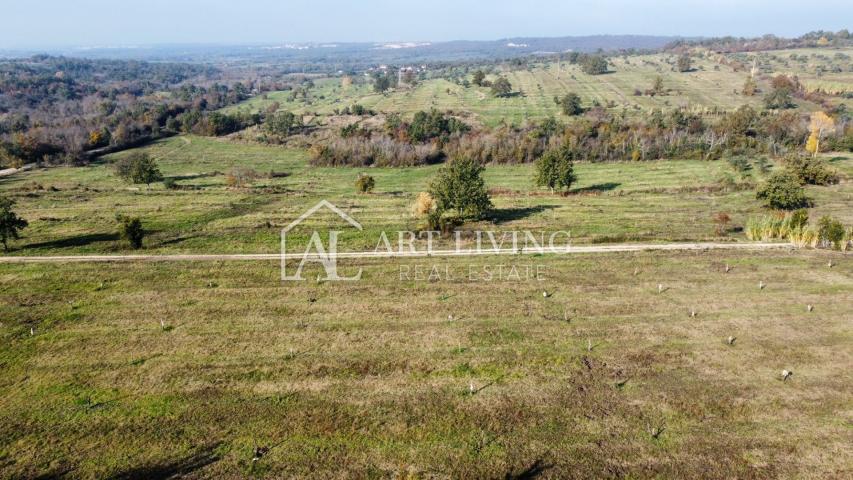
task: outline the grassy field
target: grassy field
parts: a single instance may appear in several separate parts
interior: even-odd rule
[[[694,58],[694,72],[678,73],[673,71],[674,56],[657,54],[652,55],[617,57],[612,60],[611,73],[603,75],[586,75],[576,65],[551,63],[537,64],[526,70],[508,70],[501,72],[521,95],[510,98],[494,98],[487,88],[466,87],[441,79],[426,80],[413,88],[405,87],[386,94],[373,93],[369,84],[359,82],[345,89],[338,78],[318,80],[307,101],[302,99],[290,100],[290,92],[271,92],[225,110],[230,111],[264,111],[274,102],[278,102],[281,109],[306,114],[332,115],[333,111],[357,103],[380,112],[411,114],[419,110],[434,108],[469,114],[486,125],[493,126],[502,122],[520,124],[527,120],[561,115],[552,98],[571,92],[579,94],[587,108],[597,102],[615,112],[626,111],[630,114],[645,114],[656,108],[666,109],[684,107],[699,112],[732,110],[744,104],[760,106],[762,96],[746,97],[738,93],[750,71],[735,71],[731,66],[719,64],[716,56]],[[781,73],[800,76],[809,89],[823,85],[825,92],[840,93],[838,85],[852,85],[849,60],[834,59],[833,54],[853,55],[853,49],[804,51],[760,52],[761,74],[768,76]],[[657,76],[662,77],[669,94],[660,96],[635,96],[633,91],[650,89]],[[809,59],[803,62],[786,60],[792,52]],[[752,55],[730,56],[751,66]],[[799,102],[800,108],[806,111],[817,109],[811,102]],[[840,73],[831,72],[831,68],[837,65],[847,68]],[[765,90],[769,89],[768,82],[761,79],[760,84]],[[818,77],[818,67],[827,70]],[[852,106],[850,100],[837,100]]]
[[[139,216],[149,232],[145,250],[152,253],[255,253],[279,251],[279,230],[323,198],[348,211],[366,227],[363,233],[347,238],[352,249],[373,249],[380,232],[413,229],[421,221],[410,212],[416,193],[425,189],[438,167],[379,169],[311,168],[303,151],[196,137],[175,137],[143,148],[157,159],[164,174],[176,178],[181,190],[166,190],[161,183],[150,186],[129,186],[116,178],[108,164],[114,156],[88,167],[51,168],[0,178],[0,192],[16,200],[18,213],[30,222],[22,240],[13,243],[12,255],[127,252],[127,248],[118,239],[116,213]],[[718,191],[717,179],[732,169],[723,161],[658,161],[577,165],[579,182],[569,197],[556,196],[532,187],[532,166],[489,166],[485,174],[496,208],[490,220],[469,228],[509,230],[569,230],[577,243],[632,240],[641,241],[718,240],[712,216],[725,211],[732,217],[731,229],[743,225],[748,217],[765,213],[751,191]],[[828,212],[853,225],[850,184],[846,181],[836,186],[808,188],[817,205],[812,211],[813,219]],[[263,176],[249,186],[237,189],[226,185],[226,173],[238,166],[253,169]],[[375,177],[378,185],[372,195],[356,195],[353,181],[365,170]],[[848,178],[853,174],[853,157],[833,156],[830,163]],[[267,178],[270,171],[290,173],[287,177]],[[743,239],[742,234],[733,231],[723,239]]]
[[[519,478],[538,473],[553,478],[628,477],[729,478],[848,478],[853,472],[851,421],[853,265],[848,257],[826,252],[800,251],[768,253],[650,253],[532,258],[524,262],[544,266],[543,280],[470,281],[465,273],[505,259],[488,258],[440,260],[456,276],[435,281],[400,280],[400,267],[413,262],[365,263],[362,283],[279,282],[277,263],[143,263],[95,265],[0,265],[0,333],[0,477],[13,478],[68,476],[76,478],[162,478],[176,473],[192,478],[298,477]],[[260,461],[251,462],[255,446],[272,447]],[[783,368],[795,372],[787,382],[780,379]]]

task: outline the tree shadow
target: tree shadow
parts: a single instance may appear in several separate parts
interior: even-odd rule
[[[546,463],[545,464],[543,458],[538,459],[525,469],[520,472],[516,473],[513,471],[508,472],[505,476],[505,480],[527,480],[536,478],[543,474],[547,470],[554,466]]]
[[[121,237],[116,233],[100,233],[96,234],[88,234],[82,235],[44,242],[37,243],[33,243],[21,246],[21,249],[58,248],[78,247],[100,242],[117,241]]]
[[[215,451],[221,443],[215,443],[202,447],[197,451],[189,455],[179,459],[158,464],[150,464],[132,468],[123,472],[118,473],[109,478],[113,480],[130,480],[143,479],[150,480],[176,478],[183,477],[214,463],[220,459],[219,455]]]
[[[556,205],[535,205],[537,206],[513,208],[497,209],[492,212],[493,219],[493,223],[500,224],[512,221],[519,220],[538,213],[541,213],[547,210],[556,208]]]
[[[166,177],[175,181],[191,180],[195,179],[213,177],[220,175],[222,174],[217,171],[213,172],[209,172],[192,174],[182,175],[177,175]]]
[[[586,187],[578,188],[570,190],[569,194],[580,194],[594,192],[598,192],[611,191],[620,186],[621,186],[621,183],[609,182],[591,185]]]

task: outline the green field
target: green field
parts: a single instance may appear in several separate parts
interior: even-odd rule
[[[202,137],[175,137],[143,148],[158,160],[164,175],[176,178],[181,190],[166,190],[162,184],[129,186],[116,177],[109,165],[112,156],[88,167],[64,167],[39,170],[0,179],[0,192],[16,200],[18,213],[30,222],[22,240],[14,243],[11,255],[28,255],[120,252],[128,249],[117,237],[115,214],[139,216],[149,232],[145,250],[154,253],[255,253],[279,251],[279,230],[323,198],[348,211],[365,226],[365,232],[349,239],[352,249],[373,249],[380,231],[415,229],[420,221],[410,211],[417,192],[424,191],[439,166],[383,169],[310,168],[304,151],[277,147],[235,143]],[[532,186],[532,165],[489,166],[484,174],[496,208],[491,219],[465,228],[485,230],[569,230],[577,243],[616,241],[661,241],[745,239],[736,231],[721,238],[715,234],[714,214],[726,211],[733,219],[730,228],[741,227],[750,216],[766,214],[751,190],[733,191],[719,190],[718,177],[733,171],[725,161],[684,161],[578,164],[579,181],[572,194],[563,198]],[[853,223],[849,182],[832,186],[808,188],[817,203],[812,215],[832,214],[848,225]],[[225,175],[236,166],[252,168],[262,177],[242,188],[228,187]],[[369,195],[356,195],[354,182],[360,172],[367,171],[377,179],[376,191]],[[830,156],[830,163],[846,177],[853,175],[853,156]],[[267,178],[269,171],[290,173],[286,178]]]
[[[694,58],[694,72],[678,73],[673,71],[673,55],[650,55],[618,57],[611,60],[611,73],[603,75],[586,75],[577,65],[550,63],[536,64],[525,70],[504,69],[500,74],[506,76],[520,96],[509,98],[494,98],[488,89],[472,86],[467,88],[442,79],[434,79],[421,82],[415,88],[403,87],[387,94],[372,93],[370,83],[358,82],[347,88],[342,87],[340,78],[316,80],[308,101],[289,99],[290,92],[272,92],[252,99],[224,111],[264,111],[274,102],[278,102],[281,109],[309,115],[332,115],[333,111],[357,103],[380,112],[411,114],[419,110],[433,108],[469,115],[488,126],[493,126],[502,122],[520,124],[527,120],[561,115],[552,98],[574,92],[581,96],[587,108],[597,102],[615,112],[643,115],[656,108],[667,109],[682,107],[701,113],[732,110],[744,104],[760,106],[762,96],[746,97],[738,93],[749,75],[749,70],[736,72],[732,66],[719,64],[715,55]],[[823,84],[825,90],[839,92],[838,85],[852,85],[849,61],[819,58],[815,55],[853,54],[853,49],[762,52],[759,85],[767,91],[769,83],[765,78],[781,73],[800,76],[809,89]],[[661,96],[634,96],[635,88],[644,91],[652,87],[654,78],[662,76],[668,94]],[[811,62],[783,62],[790,52],[813,57]],[[842,73],[826,72],[817,77],[816,68],[840,65],[846,68]],[[798,101],[799,107],[807,112],[818,107],[810,102]],[[748,55],[741,57],[732,55],[730,59],[740,59],[750,64],[752,57]],[[850,100],[836,99],[851,106]]]

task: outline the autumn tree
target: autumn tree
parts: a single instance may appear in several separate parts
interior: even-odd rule
[[[682,54],[684,55],[679,56],[677,62],[677,70],[682,73],[691,71],[692,67],[692,62],[690,56],[686,54]]]
[[[806,150],[811,153],[816,157],[820,150],[820,140],[824,135],[832,132],[835,128],[835,123],[832,117],[821,111],[812,113],[810,123],[810,134],[806,146]]]
[[[754,96],[758,91],[758,87],[755,81],[752,77],[747,77],[742,88],[742,94],[746,96]]]

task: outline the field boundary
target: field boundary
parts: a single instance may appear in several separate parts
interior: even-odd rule
[[[789,248],[796,248],[788,243],[738,243],[692,242],[686,243],[593,245],[583,246],[574,246],[553,251],[549,249],[527,249],[440,250],[407,252],[366,251],[358,252],[339,252],[330,256],[335,259],[407,258],[442,257],[463,257],[509,255],[565,255],[591,253],[609,253],[651,251],[742,250],[759,250]],[[0,257],[0,263],[80,263],[133,262],[224,261],[263,261],[303,259],[305,254],[294,254],[260,253],[258,254],[148,254],[126,255],[78,255],[56,256],[8,256]]]

